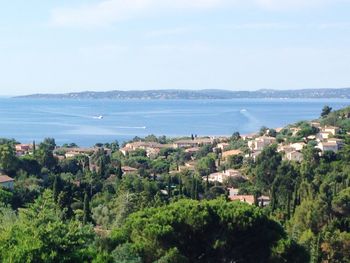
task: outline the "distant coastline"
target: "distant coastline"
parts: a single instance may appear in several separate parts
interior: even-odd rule
[[[234,91],[214,89],[206,90],[147,90],[125,91],[119,90],[100,92],[89,91],[57,94],[34,94],[22,96],[17,96],[12,98],[27,98],[50,99],[143,99],[147,100],[156,99],[164,100],[171,99],[232,99],[246,98],[248,99],[263,98],[286,99],[297,99],[301,98],[318,99],[332,99],[336,98],[343,99],[350,99],[350,88],[339,88],[337,89],[313,89],[291,90],[275,90],[265,89],[254,91]]]

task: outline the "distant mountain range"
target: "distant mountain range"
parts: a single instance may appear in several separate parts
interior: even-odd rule
[[[150,90],[124,91],[118,90],[102,92],[96,92],[90,91],[60,94],[35,94],[24,96],[20,96],[15,98],[32,98],[55,99],[223,99],[246,98],[339,98],[350,99],[350,88],[341,88],[339,89],[314,89],[292,90],[271,90],[265,89],[254,91],[235,91],[210,89],[206,90]]]

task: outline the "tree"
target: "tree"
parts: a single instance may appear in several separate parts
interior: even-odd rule
[[[234,132],[231,137],[231,141],[236,141],[240,139],[241,137],[239,132]]]
[[[261,136],[265,135],[268,130],[269,129],[265,126],[263,126],[260,128],[259,135]]]
[[[161,159],[157,159],[151,162],[153,163],[151,164],[153,172],[156,174],[168,173],[169,171],[170,166],[168,162],[165,160]]]
[[[0,185],[0,207],[2,203],[3,204],[11,204],[12,199],[13,197],[13,193],[8,190],[9,189],[3,189]]]
[[[56,167],[57,163],[57,161],[53,154],[53,150],[55,149],[55,143],[54,139],[47,138],[39,145],[39,149],[37,150],[36,151],[36,158],[40,164],[41,165],[49,169],[53,169]]]
[[[267,135],[271,137],[276,137],[277,135],[277,131],[274,129],[270,128],[269,130],[268,128],[268,132]]]
[[[307,262],[308,257],[304,250],[286,237],[281,226],[264,216],[259,209],[249,205],[235,202],[227,202],[222,199],[200,202],[192,200],[182,200],[163,207],[146,209],[129,216],[124,225],[120,228],[114,229],[112,233],[112,239],[118,247],[128,246],[135,256],[140,256],[143,262],[243,262],[256,262],[257,258],[262,262]],[[170,261],[164,260],[170,258]]]
[[[90,219],[90,213],[89,202],[89,198],[87,193],[86,191],[84,197],[83,212],[84,212],[83,219],[83,223],[84,225],[87,224],[87,223]]]
[[[122,179],[123,173],[121,166],[121,165],[120,161],[117,166],[116,173],[116,175],[118,179]]]
[[[243,163],[243,156],[241,155],[232,155],[228,157],[227,163],[230,168],[232,168],[237,169],[241,167]]]
[[[32,204],[26,209],[21,209],[18,216],[4,217],[0,210],[0,261],[17,263],[26,262],[36,262],[40,263],[47,262],[85,262],[92,258],[88,248],[93,239],[93,232],[90,226],[82,226],[79,222],[73,221],[63,221],[60,216],[61,212],[53,200],[52,191],[47,190]],[[7,222],[2,223],[5,219]]]
[[[322,118],[324,118],[328,116],[332,110],[332,108],[327,105],[325,105],[322,110],[321,115]]]
[[[58,177],[59,176],[55,175],[53,185],[53,197],[55,202],[57,203],[59,192]]]
[[[256,176],[256,182],[258,186],[259,187],[264,190],[268,190],[274,180],[277,173],[277,170],[280,164],[282,159],[281,154],[277,152],[277,146],[275,145],[270,145],[272,146],[265,147],[261,153],[257,158],[255,170]]]
[[[292,206],[294,190],[298,179],[298,174],[296,170],[293,165],[288,162],[284,161],[278,168],[277,173],[272,185],[273,191],[273,198],[272,202],[275,207],[278,204],[280,208],[283,208],[286,219],[290,218],[292,211]]]
[[[199,159],[204,157],[208,155],[208,153],[212,152],[212,146],[210,145],[204,145],[201,147],[200,148],[195,155],[196,159]]]
[[[48,150],[53,151],[56,147],[55,139],[53,138],[45,138],[43,142],[41,143],[41,147],[44,147],[45,146]]]
[[[342,216],[346,217],[350,215],[350,187],[347,187],[347,188],[339,192],[334,198],[332,202],[332,207],[333,211],[341,216]]]
[[[206,176],[210,174],[211,173],[215,172],[216,168],[215,163],[215,159],[209,156],[202,158],[197,162],[196,169],[199,175],[202,176]]]
[[[17,159],[15,153],[13,145],[11,143],[8,143],[0,145],[0,170],[2,170],[5,172],[13,172],[13,171],[15,168],[17,163]]]

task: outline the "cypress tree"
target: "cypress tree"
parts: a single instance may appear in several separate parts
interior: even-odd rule
[[[179,179],[179,194],[181,197],[183,193],[182,192],[182,179],[180,174]]]
[[[171,195],[171,177],[169,174],[168,179],[168,188],[167,186],[168,190],[168,195],[170,199]]]
[[[90,213],[89,204],[89,200],[87,192],[86,191],[84,197],[83,212],[84,212],[83,217],[83,224],[85,224],[89,221]]]
[[[194,199],[195,199],[195,180],[194,176],[192,176],[191,185],[191,198]]]
[[[36,148],[35,139],[33,142],[33,154],[35,157],[36,152]]]
[[[121,166],[120,162],[117,166],[116,175],[118,179],[122,179],[123,172]]]
[[[195,195],[194,193],[195,198],[193,198],[197,200],[198,198],[198,181],[196,177],[195,179]]]
[[[206,185],[205,183],[206,190],[205,188],[206,194],[209,190],[209,176],[207,173],[206,180]]]
[[[58,177],[56,174],[54,179],[53,186],[53,197],[56,204],[57,202],[59,193],[58,184]]]

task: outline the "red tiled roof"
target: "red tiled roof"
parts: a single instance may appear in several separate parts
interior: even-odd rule
[[[122,171],[127,172],[131,172],[138,171],[138,169],[131,167],[127,166],[123,166],[122,168],[121,166]]]
[[[242,151],[240,150],[228,150],[230,151],[225,151],[222,153],[222,157],[224,158],[230,156],[242,154]]]
[[[249,204],[254,204],[254,196],[252,195],[234,195],[236,196],[231,196],[229,197],[231,201],[238,201],[245,202]]]
[[[6,175],[0,175],[0,183],[2,183],[14,181],[14,179]]]

